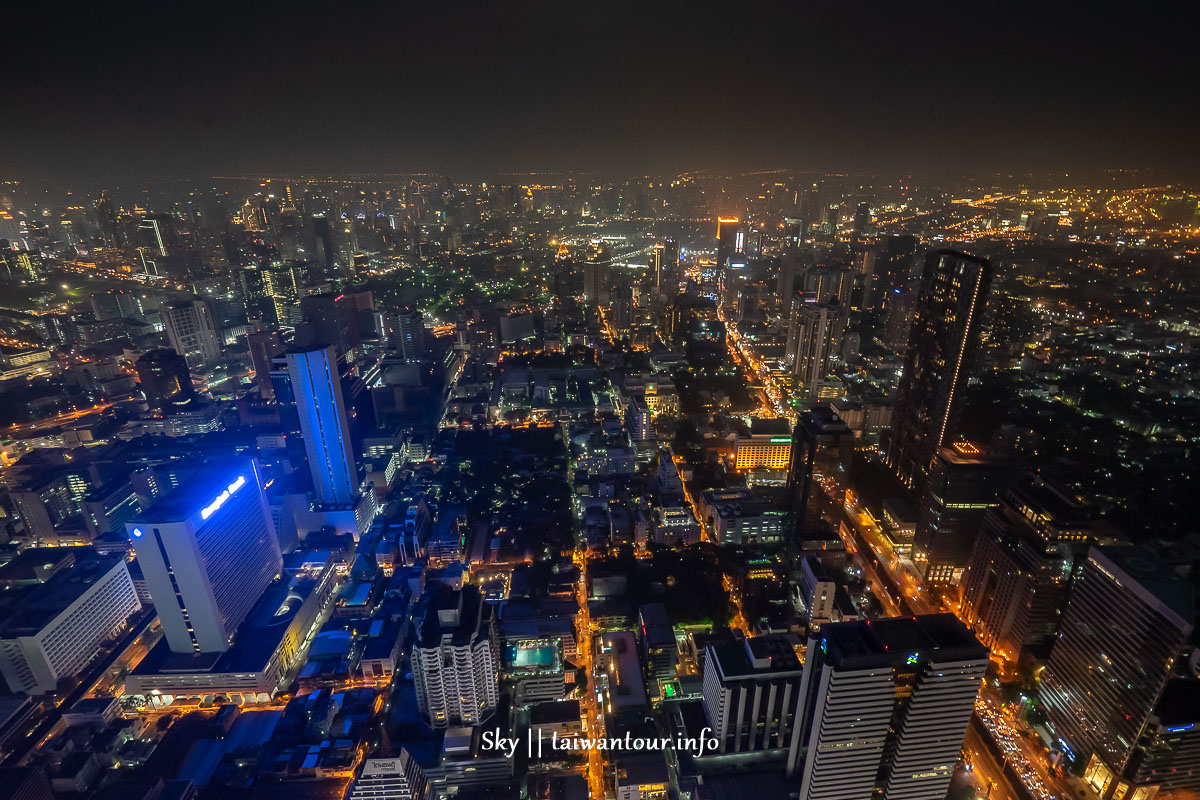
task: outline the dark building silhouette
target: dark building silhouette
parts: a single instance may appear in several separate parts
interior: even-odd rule
[[[152,407],[161,410],[170,402],[188,400],[195,396],[190,374],[185,358],[172,349],[160,348],[145,353],[135,361],[135,370],[143,392]]]
[[[989,261],[948,250],[938,250],[927,255],[919,292],[901,380],[894,408],[888,462],[905,485],[921,490],[935,455],[952,440],[961,406],[961,400],[978,346],[980,326],[992,273]]]

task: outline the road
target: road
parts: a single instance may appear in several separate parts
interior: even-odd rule
[[[117,644],[102,658],[92,664],[81,675],[80,685],[60,701],[51,712],[47,714],[23,742],[13,744],[13,748],[1,766],[19,766],[27,756],[49,736],[61,720],[64,708],[69,710],[72,705],[91,691],[95,683],[101,679],[107,671],[139,638],[158,617],[152,608],[143,609],[143,616],[137,619]]]
[[[597,738],[603,735],[603,720],[596,699],[596,677],[594,665],[595,641],[587,600],[587,585],[586,570],[588,561],[586,547],[576,550],[576,559],[580,569],[580,578],[578,590],[578,632],[577,651],[587,676],[586,690],[580,699],[583,712],[585,737]],[[605,782],[606,765],[602,751],[590,747],[587,751],[588,757],[587,779],[589,790],[589,797],[593,800],[602,800],[606,797]]]

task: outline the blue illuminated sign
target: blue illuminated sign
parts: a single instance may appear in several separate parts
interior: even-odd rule
[[[914,653],[907,656],[906,661],[906,665],[914,665],[918,663],[919,657],[919,653]]]
[[[233,482],[206,506],[200,511],[202,519],[206,520],[213,514],[234,494],[247,483],[244,476],[239,476]]]
[[[1167,728],[1167,732],[1171,733],[1175,733],[1184,732],[1191,730],[1195,727],[1195,723],[1176,727]]]

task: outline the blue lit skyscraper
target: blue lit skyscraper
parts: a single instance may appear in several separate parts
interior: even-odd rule
[[[229,648],[233,634],[282,567],[282,558],[255,460],[243,459],[198,471],[187,483],[172,491],[126,525],[171,650],[177,653],[220,653]]]
[[[357,470],[351,447],[347,412],[338,373],[336,351],[332,345],[318,346],[290,350],[286,354],[289,375],[307,455],[316,499],[319,504],[345,506],[353,504],[358,492]]]

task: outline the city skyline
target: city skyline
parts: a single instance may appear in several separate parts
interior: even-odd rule
[[[1154,6],[1121,16],[1066,6],[695,4],[371,3],[349,5],[99,6],[12,10],[5,67],[11,93],[0,158],[0,800],[1198,800],[1200,789],[1200,180],[1189,28]]]

